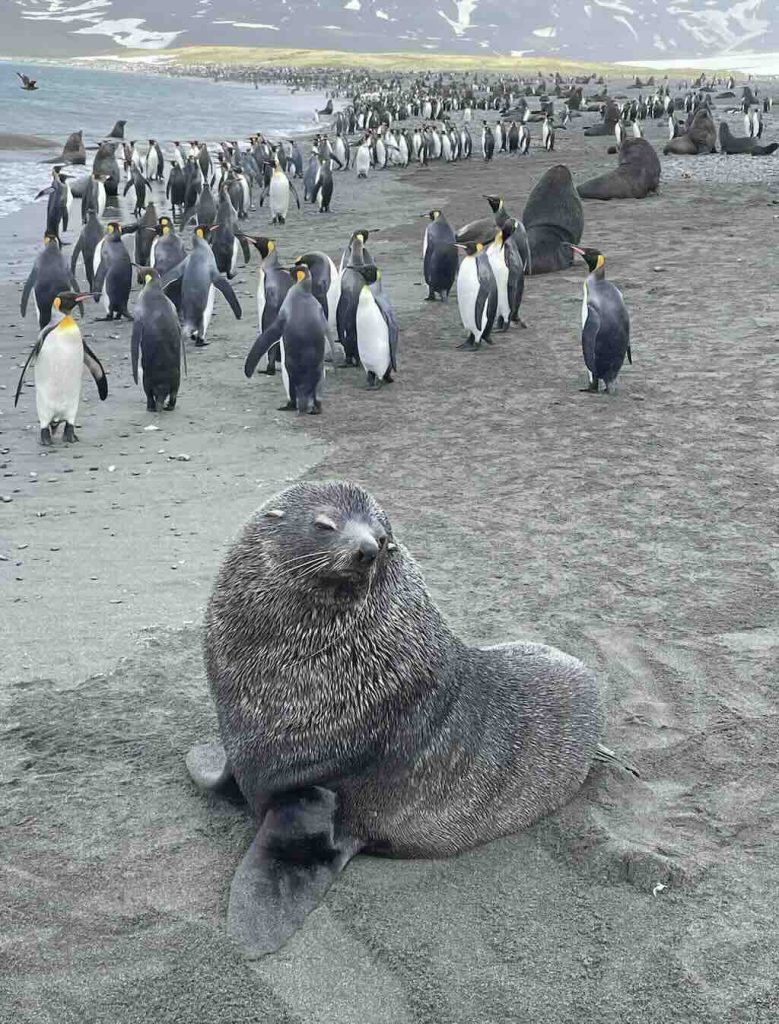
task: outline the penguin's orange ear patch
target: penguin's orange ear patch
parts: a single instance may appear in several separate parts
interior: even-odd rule
[[[482,251],[484,247],[482,243],[477,243],[476,245],[476,249],[477,253]]]
[[[59,296],[57,296],[53,301],[54,308],[58,310],[60,309],[61,305],[61,300]]]
[[[153,278],[151,274],[146,274],[144,278],[145,282],[146,283],[147,283],[151,282]]]
[[[299,282],[304,280],[306,276],[304,271],[300,270],[298,270],[296,274],[297,281]]]
[[[597,258],[596,269],[602,268],[605,264],[605,257],[603,254],[599,254]]]

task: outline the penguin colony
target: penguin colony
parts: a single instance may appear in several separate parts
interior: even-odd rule
[[[175,409],[188,344],[204,348],[218,291],[238,320],[244,313],[230,282],[240,262],[258,258],[256,338],[245,359],[245,375],[281,373],[287,409],[320,414],[326,362],[362,368],[370,390],[392,382],[398,367],[399,323],[368,245],[370,229],[355,229],[337,263],[316,248],[291,260],[271,235],[250,234],[244,227],[252,212],[265,209],[280,238],[288,218],[301,208],[301,197],[325,215],[339,199],[338,181],[347,174],[362,180],[393,167],[532,156],[533,150],[555,151],[556,141],[584,112],[600,115],[584,134],[614,137],[617,153],[628,138],[643,138],[647,120],[668,123],[667,153],[698,153],[715,151],[712,94],[734,101],[728,112],[743,114],[745,138],[734,138],[723,121],[720,133],[721,151],[765,155],[778,147],[762,144],[764,118],[773,102],[744,85],[737,104],[733,80],[699,78],[672,91],[667,79],[633,83],[638,96],[617,102],[601,78],[539,80],[414,76],[409,79],[317,69],[307,74],[289,71],[287,80],[296,90],[328,81],[331,93],[325,108],[314,112],[315,123],[329,122],[310,142],[253,135],[212,145],[196,140],[163,144],[151,137],[144,146],[125,139],[126,121],[119,120],[97,147],[91,172],[77,180],[65,167],[87,163],[82,132],[72,133],[39,198],[47,198],[44,241],[21,294],[21,313],[34,306],[40,332],[19,379],[18,402],[27,369],[34,368],[41,444],[48,445],[62,422],[65,441],[74,442],[83,366],[94,376],[101,400],[108,396],[107,377],[97,356],[84,342],[73,313],[87,302],[102,302],[105,320],[132,319],[131,360],[133,379],[143,386],[149,412]],[[596,248],[580,246],[582,213],[577,230],[561,231],[552,263],[540,249],[536,226],[508,214],[503,197],[488,195],[491,215],[455,229],[440,209],[429,210],[422,246],[422,271],[429,301],[446,301],[454,290],[465,339],[458,347],[473,351],[493,342],[493,331],[525,326],[519,315],[527,276],[568,266],[578,256],[589,268],[582,303],[581,339],[589,392],[613,392],[625,359],[632,363],[629,316],[620,292],[605,276],[605,255]],[[67,261],[61,235],[73,230],[74,195],[80,199],[80,231]],[[132,223],[118,220],[118,196],[132,193]],[[259,81],[257,71],[209,69],[208,74]],[[350,99],[336,112],[332,97],[344,91]],[[80,265],[88,287],[82,291],[76,277]],[[134,280],[141,289],[130,309]],[[571,183],[572,201],[582,207]]]

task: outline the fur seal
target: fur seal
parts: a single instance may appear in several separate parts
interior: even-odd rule
[[[601,110],[602,123],[590,125],[584,129],[584,136],[608,136],[613,135],[615,126],[620,121],[620,108],[613,100],[609,98],[605,102]]]
[[[727,123],[722,121],[719,128],[719,136],[721,152],[726,155],[747,154],[754,156],[770,155],[779,148],[779,143],[773,143],[763,146],[753,137],[737,137],[732,134]]]
[[[427,590],[416,562],[395,537],[388,517],[369,493],[348,481],[294,484],[261,507],[250,519],[219,572],[206,612],[204,649],[209,683],[217,710],[222,743],[197,745],[187,756],[187,768],[198,786],[211,791],[237,782],[260,827],[232,882],[227,930],[254,957],[276,950],[299,928],[348,861],[359,851],[401,857],[449,856],[519,830],[563,805],[579,788],[595,759],[621,765],[617,756],[597,743],[600,729],[595,677],[580,661],[549,646],[523,642],[481,648],[468,646],[451,631]]]
[[[663,154],[684,155],[695,155],[712,153],[716,151],[716,141],[717,133],[715,124],[708,110],[702,108],[697,111],[689,124],[686,132],[668,141],[663,150]]]
[[[567,166],[557,165],[548,170],[536,184],[529,196],[523,212],[522,221],[525,227],[530,248],[532,266],[531,273],[535,275],[556,271],[570,267],[573,261],[573,253],[569,245],[580,242],[584,228],[584,220],[582,204]]]
[[[661,173],[661,165],[653,146],[642,138],[627,138],[620,147],[617,168],[602,175],[590,179],[578,186],[578,193],[580,197],[587,199],[607,200],[611,199],[644,198],[650,193],[657,191]]]

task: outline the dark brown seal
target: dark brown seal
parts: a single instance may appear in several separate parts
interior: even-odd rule
[[[770,155],[779,148],[779,144],[774,142],[763,146],[758,139],[751,137],[737,137],[732,134],[727,123],[722,121],[719,128],[719,135],[721,152],[727,155],[746,154],[754,156]]]
[[[599,720],[594,676],[581,662],[553,648],[528,642],[473,648],[454,635],[436,607],[411,556],[394,538],[388,517],[368,493],[349,482],[293,485],[252,516],[220,570],[206,613],[205,653],[209,682],[218,713],[222,744],[197,746],[186,759],[192,777],[203,788],[217,788],[234,777],[258,820],[259,830],[232,883],[227,928],[253,956],[278,948],[302,923],[348,860],[359,850],[403,857],[446,856],[522,829],[565,803],[578,789],[595,759],[615,760],[598,742]]]
[[[525,206],[522,218],[529,241],[533,275],[556,271],[570,267],[573,261],[571,245],[580,243],[584,227],[584,218],[582,205],[567,167],[563,165],[557,165],[547,170],[531,191]]]
[[[610,172],[588,180],[577,187],[581,198],[602,200],[636,198],[644,198],[649,194],[657,191],[661,173],[660,162],[652,145],[643,138],[627,138],[622,144],[619,150],[618,167]]]
[[[702,108],[695,113],[685,133],[678,136],[668,141],[663,150],[664,154],[683,155],[691,155],[708,154],[716,151],[716,139],[717,133],[715,124],[708,110]]]

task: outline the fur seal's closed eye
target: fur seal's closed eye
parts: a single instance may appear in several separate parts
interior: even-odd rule
[[[321,512],[316,518],[314,522],[317,527],[324,530],[336,531],[337,527],[335,523],[331,518]]]

